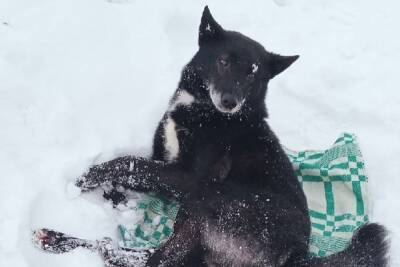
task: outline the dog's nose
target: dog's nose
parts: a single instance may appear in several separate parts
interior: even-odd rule
[[[224,93],[221,98],[222,106],[227,109],[233,109],[237,104],[236,100],[232,94],[228,93]]]

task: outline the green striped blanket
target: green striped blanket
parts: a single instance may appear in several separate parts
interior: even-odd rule
[[[303,151],[297,152],[286,149],[287,153],[305,193],[307,198],[312,226],[309,251],[311,255],[321,257],[343,250],[346,246],[357,228],[368,221],[367,180],[363,159],[356,138],[353,134],[343,133],[329,149],[322,151]],[[127,248],[154,248],[165,242],[172,233],[174,221],[179,207],[178,203],[149,194],[143,196],[133,209],[137,219],[134,223],[119,225],[120,245]]]

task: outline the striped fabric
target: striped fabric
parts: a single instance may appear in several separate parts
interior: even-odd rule
[[[295,171],[306,195],[309,208],[309,213],[312,225],[309,250],[312,256],[323,257],[342,250],[346,247],[355,230],[363,224],[368,221],[367,193],[366,189],[367,183],[367,177],[365,173],[364,162],[356,138],[353,134],[343,133],[328,150],[320,151],[303,151],[297,152],[286,149],[287,154],[293,165]],[[132,211],[141,219],[133,224],[119,225],[120,245],[127,248],[157,248],[171,236],[174,222],[179,206],[176,202],[146,194]]]

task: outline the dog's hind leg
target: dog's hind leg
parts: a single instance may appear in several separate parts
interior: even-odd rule
[[[115,246],[112,240],[108,238],[104,238],[103,240],[99,241],[98,250],[102,257],[104,261],[106,267],[144,267],[149,256],[150,252],[146,250],[138,250],[126,249],[119,247]]]
[[[33,232],[33,241],[36,246],[37,247],[45,251],[59,254],[71,251],[79,247],[88,249],[94,252],[98,252],[102,257],[106,267],[140,267],[145,266],[147,260],[150,254],[149,250],[134,250],[126,249],[116,246],[110,238],[104,238],[101,240],[92,241],[73,237],[57,231],[46,229],[41,229]]]
[[[63,233],[48,229],[44,229],[40,229],[33,232],[32,240],[36,247],[48,252],[59,254],[68,252],[73,250],[79,247],[85,248],[94,251],[96,251],[98,247],[98,241],[92,241],[78,238],[67,235]]]
[[[200,239],[199,224],[192,220],[183,220],[174,226],[174,233],[172,237],[150,257],[146,265],[147,266],[159,266],[162,262],[162,266],[175,267],[182,266],[186,267],[195,266],[202,266],[202,249]]]

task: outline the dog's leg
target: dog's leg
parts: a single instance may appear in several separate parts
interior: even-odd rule
[[[88,172],[79,178],[76,183],[84,192],[107,184],[115,183],[124,187],[139,191],[150,191],[162,193],[172,196],[178,197],[183,193],[190,191],[195,187],[197,180],[194,175],[184,171],[178,164],[168,164],[161,161],[156,161],[140,157],[127,156],[122,157],[91,167]]]
[[[102,257],[106,267],[138,267],[145,266],[147,260],[150,254],[150,252],[146,250],[134,250],[126,249],[115,246],[113,241],[109,238],[104,238],[101,240],[92,241],[73,237],[57,231],[46,229],[41,229],[33,232],[33,241],[36,246],[41,249],[48,252],[60,254],[61,253],[65,253],[73,250],[79,247],[88,249],[94,252],[98,252]]]
[[[60,254],[61,253],[65,253],[80,247],[86,248],[93,251],[96,251],[98,247],[97,241],[91,241],[70,236],[63,233],[48,229],[40,229],[33,232],[32,240],[36,247],[48,252]]]
[[[104,261],[106,267],[144,267],[149,256],[150,252],[146,250],[138,250],[126,249],[119,247],[115,246],[113,242],[110,238],[104,238],[103,240],[99,241],[98,250],[102,257]]]
[[[198,224],[192,220],[187,220],[187,221],[179,223],[179,226],[175,227],[173,236],[160,248],[153,254],[150,257],[145,266],[157,266],[174,267],[183,266],[187,267],[192,266],[200,266],[202,260],[201,256],[194,258],[195,254],[202,254],[195,250],[201,250],[200,238],[200,234]]]

